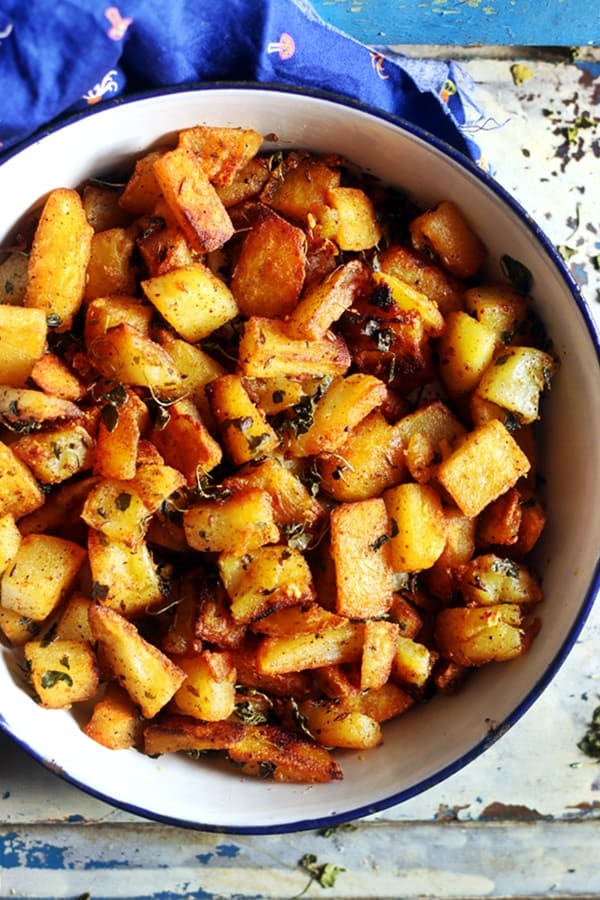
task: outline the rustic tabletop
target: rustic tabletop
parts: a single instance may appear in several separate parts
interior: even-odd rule
[[[161,898],[359,898],[600,898],[600,766],[578,747],[600,702],[600,607],[598,603],[556,679],[530,711],[480,758],[442,784],[390,810],[333,830],[254,837],[193,832],[150,822],[118,810],[80,791],[32,760],[6,736],[0,736],[0,898]],[[590,7],[574,1],[537,4],[533,18],[520,18],[533,4],[511,0],[511,4],[468,2],[399,3],[322,0],[314,5],[325,19],[371,45],[385,45],[389,53],[457,58],[475,83],[486,120],[474,123],[479,143],[497,180],[517,197],[559,247],[600,326],[600,134],[598,126],[600,86],[600,26],[590,30]],[[533,48],[532,23],[538,24],[549,49]],[[566,10],[557,41],[556,15]],[[321,874],[331,874],[332,887]]]

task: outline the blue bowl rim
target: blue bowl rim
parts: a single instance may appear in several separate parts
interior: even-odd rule
[[[43,757],[38,751],[12,733],[0,714],[0,727],[26,752],[54,774],[88,794],[115,807],[145,819],[186,829],[212,833],[257,835],[290,833],[300,831],[335,827],[350,821],[372,815],[412,799],[457,773],[482,754],[522,718],[553,680],[573,648],[588,618],[600,589],[600,562],[599,558],[579,613],[550,665],[511,713],[500,723],[495,723],[484,737],[459,757],[436,772],[408,788],[376,801],[339,813],[332,813],[316,819],[299,819],[292,822],[253,826],[215,825],[160,814],[97,790]],[[108,100],[102,106],[83,110],[60,119],[47,128],[41,129],[3,155],[0,166],[33,145],[83,119],[108,113],[115,107],[179,93],[200,94],[209,91],[243,91],[296,94],[323,100],[360,111],[389,123],[429,144],[463,168],[499,197],[522,221],[550,258],[561,275],[582,318],[594,346],[600,369],[600,333],[576,283],[554,245],[521,204],[488,173],[459,151],[427,130],[402,118],[349,97],[321,90],[281,84],[215,81],[158,88]]]

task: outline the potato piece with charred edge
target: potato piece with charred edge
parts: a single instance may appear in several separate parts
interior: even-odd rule
[[[94,472],[103,478],[130,479],[135,476],[139,444],[143,433],[149,425],[149,415],[147,406],[131,389],[120,386],[110,391],[102,408],[98,427],[94,458]]]
[[[59,420],[69,420],[81,418],[81,412],[77,405],[68,400],[48,395],[41,391],[27,388],[13,387],[9,385],[0,385],[0,419],[4,420],[8,427],[16,431],[29,427]]]
[[[208,336],[238,315],[239,310],[232,290],[203,263],[195,262],[142,281],[141,286],[146,297],[181,337],[193,344]]]
[[[69,598],[56,625],[55,636],[60,639],[84,641],[92,644],[94,639],[89,622],[89,612],[92,602],[89,598],[79,593],[73,593]]]
[[[340,780],[343,776],[339,766],[324,747],[318,746],[302,734],[285,730],[276,726],[262,725],[247,725],[242,739],[228,748],[228,756],[233,761],[243,774],[261,777],[270,776],[275,782],[302,783],[322,783],[334,780]]]
[[[36,386],[45,393],[70,401],[77,402],[83,399],[87,389],[85,384],[72,369],[65,362],[62,358],[51,352],[45,352],[36,362],[31,371],[30,377]]]
[[[239,347],[239,369],[242,375],[252,377],[294,376],[292,377],[331,376],[344,374],[351,365],[351,357],[345,342],[341,336],[328,332],[322,339],[313,341],[290,339],[285,322],[261,316],[253,316],[245,321]]]
[[[37,637],[41,632],[43,623],[35,621],[13,610],[0,606],[0,630],[12,647],[20,647]]]
[[[92,344],[88,349],[90,361],[103,377],[133,386],[149,387],[158,397],[170,400],[180,396],[183,392],[180,376],[170,356],[161,346],[129,324],[121,324],[109,329],[102,338]]]
[[[66,539],[45,534],[30,534],[23,537],[18,549],[2,579],[0,586],[0,603],[5,607],[13,610],[34,621],[43,621],[58,606],[70,589],[85,559],[85,550],[77,544]]]
[[[485,246],[469,225],[458,207],[452,201],[442,201],[434,208],[425,212],[411,221],[409,228],[413,245],[419,251],[431,250],[441,261],[445,268],[459,278],[469,278],[476,274],[485,260],[487,253]]]
[[[48,327],[44,310],[35,308],[25,308],[21,306],[0,305],[0,340],[2,348],[2,356],[0,360],[0,382],[17,387],[25,385],[34,367],[44,352]]]
[[[476,287],[472,287],[465,291],[465,309],[496,335],[496,343],[498,348],[513,343],[519,343],[519,335],[527,318],[527,299],[508,285],[502,284],[485,284]]]
[[[166,148],[153,150],[136,160],[133,172],[126,183],[119,200],[120,207],[135,218],[152,213],[156,204],[162,198],[162,192],[154,172],[154,164],[165,152]]]
[[[84,340],[89,354],[93,357],[99,345],[101,351],[102,342],[107,332],[118,325],[127,324],[146,337],[150,337],[150,326],[154,311],[153,306],[134,297],[124,296],[99,297],[92,300],[87,304],[86,309],[84,328]]]
[[[187,542],[191,548],[204,552],[220,552],[225,551],[243,553],[264,545],[279,542],[280,534],[273,517],[273,507],[270,496],[266,491],[248,487],[223,500],[207,500],[196,503],[184,512],[184,526]]]
[[[412,248],[398,245],[391,245],[379,255],[379,263],[381,271],[395,276],[412,285],[427,296],[431,301],[435,302],[445,318],[450,311],[464,308],[464,286],[461,281],[433,262],[429,255],[422,254]]]
[[[353,303],[357,295],[367,288],[369,281],[369,270],[360,260],[354,259],[342,265],[321,281],[312,285],[304,293],[290,315],[287,324],[288,332],[292,338],[312,340],[323,338],[330,328]]]
[[[241,313],[247,317],[258,315],[270,317],[282,317],[288,315],[295,308],[303,286],[305,275],[306,241],[304,232],[275,213],[265,209],[244,240],[231,280],[231,290]]]
[[[144,729],[144,752],[151,757],[173,752],[186,751],[202,752],[207,751],[225,750],[239,742],[245,734],[246,726],[240,722],[231,721],[203,722],[181,715],[167,715],[146,725]]]
[[[331,236],[343,251],[359,251],[372,248],[381,240],[383,233],[371,200],[365,192],[359,188],[337,186],[327,191],[327,203],[336,212],[336,223],[335,234]]]
[[[122,189],[116,185],[103,184],[90,181],[84,185],[81,191],[82,204],[88,221],[93,228],[95,232],[100,232],[108,229],[127,226],[131,221],[131,216],[119,205],[122,194]]]
[[[391,606],[393,591],[393,573],[390,549],[389,522],[385,503],[381,497],[366,500],[342,504],[333,510],[330,517],[331,535],[331,553],[334,563],[337,589],[336,612],[353,619],[365,619],[386,614]]]
[[[477,427],[467,435],[453,453],[442,462],[438,470],[439,481],[465,515],[472,517],[478,515],[487,505],[516,484],[519,479],[529,471],[530,462],[507,430],[498,420],[493,419],[484,425]]]
[[[30,641],[24,645],[24,653],[30,680],[41,705],[46,708],[57,709],[70,708],[73,704],[93,698],[98,689],[99,681],[98,670],[94,651],[87,641],[65,640],[57,639],[48,643],[44,641]]]
[[[207,253],[222,246],[233,234],[234,229],[228,214],[208,176],[197,163],[196,155],[190,150],[180,146],[174,150],[168,151],[155,160],[153,166],[154,175],[161,189],[164,199],[191,247],[200,253]]]
[[[344,623],[344,617],[340,616],[321,607],[318,603],[311,602],[306,604],[299,604],[272,612],[260,619],[250,624],[250,630],[266,635],[277,636],[287,636],[304,633],[318,633],[324,628],[330,628]]]
[[[115,683],[108,684],[103,697],[95,705],[91,717],[82,729],[87,736],[111,750],[118,750],[137,747],[142,737],[143,721],[138,709],[125,690]]]
[[[206,389],[208,385],[218,377],[226,374],[225,368],[209,354],[203,351],[200,347],[183,340],[167,330],[161,330],[157,337],[158,341],[170,355],[180,375],[182,384],[185,394],[196,406],[204,423],[211,433],[215,430],[212,412]]]
[[[415,698],[395,683],[388,681],[380,687],[348,694],[340,698],[337,705],[340,712],[358,712],[371,718],[378,722],[383,722],[402,714],[412,707],[415,702]]]
[[[268,186],[263,201],[282,215],[304,225],[307,223],[307,218],[312,211],[327,204],[329,190],[339,186],[341,178],[339,168],[328,165],[326,161],[310,156],[303,158],[293,158],[291,166],[289,155],[282,167],[281,177]]]
[[[231,612],[235,622],[248,624],[274,610],[315,599],[311,572],[304,557],[300,552],[282,544],[273,544],[259,547],[243,554],[236,552],[222,552],[218,559],[218,568],[225,587],[231,599]]]
[[[382,298],[388,295],[392,302],[392,308],[402,311],[416,311],[422,319],[426,333],[432,337],[438,337],[445,329],[445,320],[436,303],[424,293],[413,286],[392,274],[380,271],[373,271],[372,276],[378,296]]]
[[[515,604],[504,603],[485,606],[469,607],[452,607],[442,610],[437,616],[435,626],[435,635],[436,645],[442,656],[461,666],[478,666],[493,662],[507,661],[523,654],[530,645],[534,631],[533,627],[524,629],[522,625],[522,615],[519,606]]]
[[[12,513],[8,513],[0,517],[0,578],[17,552],[22,540],[22,536]]]
[[[80,196],[74,189],[59,188],[52,191],[46,201],[37,226],[29,258],[27,288],[24,300],[24,306],[42,309],[49,324],[59,332],[64,332],[70,329],[83,300],[93,230],[86,218]]]
[[[139,706],[144,717],[152,718],[169,702],[186,677],[185,673],[157,648],[142,637],[135,626],[116,611],[105,606],[94,604],[89,610],[90,624],[95,638],[99,643],[107,661],[117,680],[124,688],[135,703]]]
[[[258,196],[269,180],[270,176],[268,161],[263,157],[253,157],[243,167],[236,172],[232,179],[226,184],[215,184],[218,196],[227,210],[238,207],[247,201]]]

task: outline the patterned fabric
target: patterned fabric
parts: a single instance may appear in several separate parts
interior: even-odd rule
[[[287,84],[337,93],[392,113],[428,130],[480,163],[480,151],[471,137],[483,115],[474,98],[473,85],[457,63],[396,57],[365,46],[325,24],[304,0],[118,0],[119,6],[107,5],[106,0],[0,0],[0,84],[3,92],[0,108],[0,157],[33,134],[55,124],[75,111],[111,102],[114,98],[172,85],[235,81]]]

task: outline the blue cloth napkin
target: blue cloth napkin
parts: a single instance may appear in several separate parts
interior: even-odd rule
[[[394,57],[365,46],[324,23],[305,0],[117,0],[118,6],[99,0],[0,0],[0,160],[32,135],[51,127],[78,110],[96,107],[117,98],[165,86],[234,81],[288,84],[337,93],[399,116],[429,131],[480,163],[480,151],[472,135],[483,115],[474,99],[473,85],[457,63]]]

